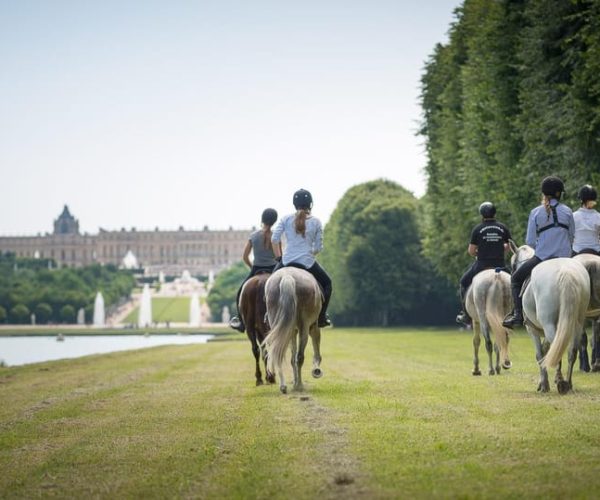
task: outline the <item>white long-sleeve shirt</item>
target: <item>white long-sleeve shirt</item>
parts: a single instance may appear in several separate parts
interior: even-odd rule
[[[280,244],[283,234],[285,237],[285,245],[283,250],[282,261],[285,266],[291,263],[297,263],[307,268],[311,268],[315,261],[315,255],[323,249],[323,234],[322,225],[319,219],[310,215],[306,217],[306,230],[304,236],[296,232],[294,221],[296,213],[282,217],[273,231],[272,238],[272,244]]]
[[[587,248],[600,251],[600,213],[594,209],[590,209],[582,207],[574,212],[575,231],[574,235],[573,248],[574,252],[579,252]]]

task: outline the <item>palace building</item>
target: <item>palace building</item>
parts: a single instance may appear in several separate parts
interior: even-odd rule
[[[96,263],[123,266],[125,257],[133,254],[147,275],[156,275],[161,271],[166,275],[179,275],[187,269],[191,274],[207,276],[211,272],[215,274],[240,260],[249,235],[256,228],[241,230],[210,230],[205,226],[203,230],[184,230],[183,226],[176,230],[138,231],[134,228],[117,230],[107,230],[100,228],[99,233],[94,235],[80,233],[78,220],[73,216],[65,204],[63,211],[54,222],[54,230],[52,234],[32,236],[0,236],[0,253],[12,252],[21,257],[53,259],[58,267],[80,267]]]

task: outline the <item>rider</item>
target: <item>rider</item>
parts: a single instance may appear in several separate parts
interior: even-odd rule
[[[571,244],[575,229],[572,211],[569,207],[559,202],[564,190],[564,185],[561,179],[555,176],[548,176],[542,180],[541,189],[543,194],[542,203],[531,211],[529,216],[526,239],[526,244],[532,247],[535,251],[534,256],[523,263],[511,276],[511,285],[514,309],[503,321],[503,326],[509,328],[523,324],[521,289],[524,282],[530,275],[534,267],[543,261],[554,258],[571,256]]]
[[[272,241],[276,257],[278,261],[275,271],[281,267],[288,266],[298,267],[306,270],[312,274],[320,285],[323,291],[324,299],[318,321],[318,327],[330,327],[331,323],[327,315],[327,308],[332,292],[332,283],[329,276],[314,258],[323,249],[323,232],[322,225],[319,219],[311,215],[313,201],[311,193],[303,188],[293,194],[293,204],[296,209],[295,213],[282,217],[273,232]],[[282,255],[280,243],[283,233],[286,238],[286,245]]]
[[[471,319],[466,311],[465,303],[466,293],[475,275],[486,269],[495,268],[505,268],[505,252],[509,247],[508,241],[512,238],[508,227],[495,219],[496,208],[492,202],[487,201],[480,204],[479,211],[483,221],[473,228],[469,245],[467,251],[476,260],[460,279],[460,294],[462,309],[456,318],[457,322],[467,325],[471,324]]]
[[[255,231],[250,235],[243,252],[243,260],[251,269],[249,274],[243,281],[238,290],[236,300],[236,304],[238,311],[238,315],[231,318],[229,323],[230,327],[241,332],[245,332],[245,326],[239,312],[239,301],[242,288],[246,281],[257,274],[262,273],[272,273],[276,263],[273,245],[271,241],[272,233],[271,229],[277,220],[278,216],[277,211],[271,208],[267,208],[262,212],[261,221],[262,222],[261,229]],[[249,258],[251,250],[253,253],[253,263]]]
[[[575,231],[573,243],[573,250],[574,254],[585,253],[600,255],[600,213],[593,208],[596,204],[597,196],[597,191],[590,185],[585,185],[579,191],[578,196],[581,201],[581,207],[573,214],[575,225]]]

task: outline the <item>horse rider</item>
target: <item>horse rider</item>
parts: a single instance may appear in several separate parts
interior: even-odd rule
[[[534,256],[523,263],[511,276],[511,286],[514,308],[512,312],[506,316],[503,322],[503,326],[509,328],[523,324],[521,289],[524,282],[530,275],[534,267],[546,260],[561,257],[571,257],[572,251],[572,243],[575,230],[574,218],[571,209],[559,201],[564,191],[564,184],[560,178],[555,176],[548,176],[541,182],[542,203],[531,211],[529,216],[526,239],[526,244],[534,249]]]
[[[597,191],[590,185],[585,185],[579,190],[578,197],[581,202],[581,207],[573,213],[575,228],[573,247],[574,255],[582,253],[587,253],[600,255],[600,214],[595,208],[597,197]]]
[[[460,296],[462,309],[456,317],[456,321],[465,325],[471,325],[471,319],[466,310],[465,303],[467,291],[475,275],[486,269],[495,268],[505,268],[505,253],[509,248],[510,232],[507,226],[496,220],[496,208],[492,202],[486,201],[479,206],[479,213],[483,220],[473,228],[469,245],[466,252],[476,259],[468,270],[464,273],[460,280]]]
[[[276,210],[271,208],[267,208],[262,212],[261,221],[261,229],[255,231],[251,233],[244,249],[242,258],[248,267],[250,267],[250,272],[239,287],[236,298],[236,306],[238,311],[238,315],[231,318],[229,323],[230,327],[241,332],[245,332],[245,327],[239,311],[239,301],[242,289],[247,280],[259,273],[272,273],[276,264],[275,255],[271,241],[272,233],[271,229],[277,220],[278,214]],[[253,252],[253,261],[249,260],[251,251]]]
[[[326,272],[316,260],[315,256],[323,249],[323,229],[320,220],[311,214],[313,203],[312,194],[303,188],[294,193],[293,202],[296,212],[282,217],[273,232],[272,241],[277,263],[274,272],[281,267],[290,266],[301,268],[306,270],[313,275],[321,287],[324,298],[318,321],[318,327],[324,327],[332,325],[326,313],[332,291],[332,281]],[[282,234],[286,236],[286,244],[282,254],[281,245]]]

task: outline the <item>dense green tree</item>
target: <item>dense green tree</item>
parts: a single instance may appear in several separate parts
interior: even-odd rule
[[[24,304],[20,303],[12,307],[10,311],[10,317],[11,321],[17,324],[26,324],[30,322],[30,311],[28,307]]]
[[[249,272],[248,267],[241,261],[219,273],[208,295],[207,300],[214,321],[220,322],[222,313],[223,307],[227,306],[232,316],[238,312],[235,304],[237,292],[241,284]]]
[[[597,75],[600,71],[600,0],[465,0],[456,13],[456,18],[450,29],[448,44],[437,46],[426,65],[422,80],[423,134],[426,140],[428,185],[424,201],[424,250],[438,271],[456,281],[469,261],[465,249],[471,227],[477,222],[476,207],[485,199],[498,205],[498,217],[509,225],[518,244],[523,243],[528,213],[539,202],[541,178],[556,173],[566,182],[567,194],[564,200],[573,207],[577,207],[576,192],[583,183],[600,183],[600,86]]]
[[[346,192],[338,204],[325,229],[325,247],[321,260],[333,279],[334,289],[330,311],[335,322],[339,324],[370,325],[385,325],[425,322],[423,317],[418,317],[417,312],[430,293],[432,281],[428,279],[432,273],[421,251],[421,237],[417,216],[418,202],[412,194],[394,182],[383,180],[377,180],[355,186]],[[444,290],[448,291],[447,286],[441,286]]]
[[[41,324],[46,324],[52,317],[53,312],[51,306],[46,303],[40,303],[35,307],[34,312],[36,319],[36,323]]]
[[[63,323],[68,323],[66,324],[74,323],[75,321],[76,315],[76,311],[74,307],[70,304],[65,304],[60,310],[60,318]]]

